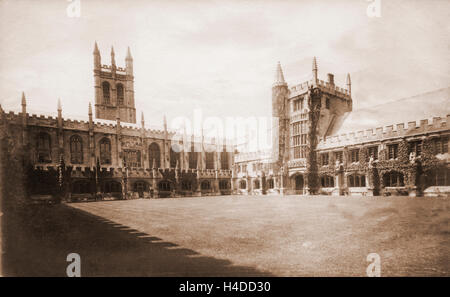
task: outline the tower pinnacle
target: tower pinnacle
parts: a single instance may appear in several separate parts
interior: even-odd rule
[[[316,57],[314,57],[313,60],[312,67],[313,77],[313,81],[316,82],[317,82],[318,78],[318,70]]]
[[[58,111],[61,111],[62,109],[61,102],[60,98],[58,98],[57,107]]]
[[[274,87],[275,86],[277,86],[286,85],[286,84],[283,73],[280,62],[279,63],[278,61],[276,70],[275,75]]]
[[[348,72],[346,79],[347,90],[348,90],[350,96],[351,94],[351,82],[350,75]]]
[[[26,101],[25,94],[26,93],[22,92],[22,101],[21,102],[22,106],[26,106]]]
[[[130,48],[128,45],[127,52],[126,60],[132,60],[133,59],[131,53]]]
[[[100,54],[96,40],[95,42],[93,54],[95,55],[98,54],[99,55]]]
[[[116,62],[115,64],[115,54],[113,46],[111,48],[111,62],[112,66],[115,66]]]
[[[166,115],[163,116],[163,121],[164,131],[168,132],[167,131],[167,122]]]

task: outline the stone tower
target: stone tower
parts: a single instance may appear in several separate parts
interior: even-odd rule
[[[95,117],[99,119],[115,120],[119,115],[121,122],[136,123],[136,114],[134,94],[133,60],[131,54],[129,47],[125,61],[126,68],[117,67],[115,61],[115,55],[113,47],[111,49],[111,65],[101,65],[101,56],[96,42],[93,54],[94,58],[95,104]]]
[[[289,92],[287,84],[284,79],[283,71],[279,62],[278,62],[275,74],[275,80],[272,89],[272,114],[273,120],[272,131],[273,161],[276,165],[277,168],[282,167],[285,162],[288,161],[289,135],[289,115],[288,102]]]
[[[352,111],[351,86],[350,75],[347,75],[346,89],[336,86],[333,74],[327,74],[327,81],[319,80],[317,61],[314,56],[312,63],[312,79],[289,88],[285,80],[280,63],[278,63],[275,74],[275,81],[272,87],[272,114],[274,119],[272,129],[272,136],[274,171],[275,175],[279,176],[280,186],[280,192],[285,189],[301,193],[305,190],[312,193],[318,189],[317,162],[316,148],[319,140],[329,135],[340,118],[347,112]]]

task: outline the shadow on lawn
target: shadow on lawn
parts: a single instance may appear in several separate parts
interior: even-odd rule
[[[66,258],[69,253],[78,253],[81,258],[81,276],[271,276],[252,267],[238,266],[233,266],[231,261],[203,256],[192,250],[183,248],[171,242],[166,242],[161,239],[128,227],[62,204],[54,206],[29,207],[18,210],[5,212],[3,219],[3,275],[8,276],[66,276]]]

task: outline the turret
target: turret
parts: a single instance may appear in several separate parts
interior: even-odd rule
[[[314,84],[317,84],[318,80],[318,70],[316,58],[315,56],[313,59],[312,67],[313,81]]]
[[[125,60],[126,64],[126,74],[129,75],[133,75],[133,59],[131,55],[130,47],[128,47],[127,51],[127,55]]]
[[[22,92],[22,97],[21,101],[22,109],[22,115],[25,116],[26,116],[26,101],[25,94],[26,93]]]
[[[0,103],[0,125],[4,124],[3,123],[4,113],[4,111],[2,107]]]
[[[58,119],[57,117],[58,126],[61,130],[62,126],[62,110],[61,101],[59,97],[57,103],[57,107]]]
[[[272,132],[273,160],[281,162],[284,158],[286,146],[285,144],[286,142],[288,130],[288,123],[286,123],[288,116],[288,105],[287,101],[289,94],[288,86],[284,79],[283,70],[282,72],[281,64],[278,62],[276,69],[275,76],[275,81],[272,87],[272,117],[273,115]]]
[[[163,117],[163,125],[165,134],[167,134],[167,120],[165,114]]]
[[[93,54],[94,58],[94,70],[100,70],[101,66],[101,57],[97,44],[97,42],[95,42]]]
[[[21,102],[22,108],[22,143],[24,148],[27,146],[28,142],[28,134],[27,121],[26,102],[25,94],[26,93],[22,92],[22,98]]]
[[[283,73],[280,62],[278,62],[275,74],[275,80],[273,86],[273,87],[280,86],[285,86],[287,85],[285,81]]]
[[[89,123],[92,123],[93,119],[92,108],[91,104],[89,101],[88,109]]]
[[[58,98],[57,105],[58,117],[61,117],[62,115],[62,107],[60,98]]]
[[[111,65],[113,70],[115,70],[116,66],[115,59],[115,54],[113,46],[111,48]]]
[[[167,158],[168,152],[167,147],[168,143],[168,139],[167,122],[166,117],[164,114],[163,119],[164,134],[163,149],[163,154],[164,158],[163,163],[164,168],[168,169],[168,163]]]
[[[121,130],[121,126],[120,115],[119,111],[117,108],[116,117],[116,124],[117,134],[119,135]]]
[[[348,72],[346,79],[347,90],[348,90],[350,97],[351,95],[351,82],[350,75]]]

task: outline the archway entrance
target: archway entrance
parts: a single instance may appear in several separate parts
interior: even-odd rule
[[[295,190],[298,191],[303,191],[304,185],[304,180],[302,175],[296,175],[295,178]]]
[[[138,193],[138,196],[141,198],[145,197],[144,196],[144,192],[147,192],[149,188],[147,183],[143,181],[138,181],[134,183],[133,187],[133,191]]]

